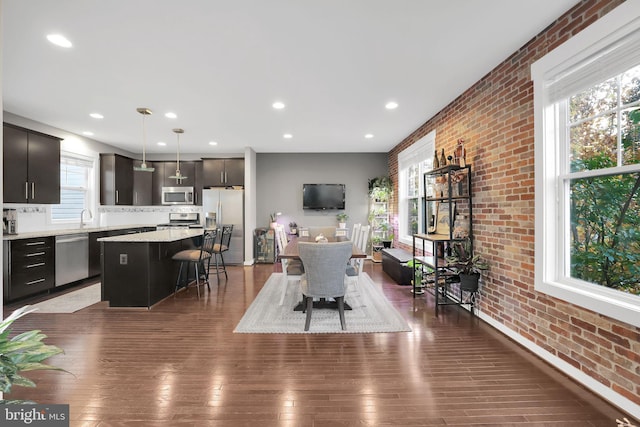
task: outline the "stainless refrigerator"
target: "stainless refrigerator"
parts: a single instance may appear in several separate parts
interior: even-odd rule
[[[228,224],[233,224],[233,230],[228,251],[224,253],[224,259],[226,264],[242,264],[244,261],[244,190],[222,189],[205,189],[203,192],[203,211],[205,217],[210,216],[211,213],[215,213],[216,221],[218,227]]]

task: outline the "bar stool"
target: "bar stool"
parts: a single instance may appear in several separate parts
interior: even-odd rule
[[[217,279],[219,279],[220,272],[224,272],[226,280],[228,277],[224,260],[223,253],[229,250],[230,243],[233,227],[233,225],[223,225],[221,231],[220,239],[220,243],[217,243],[214,245],[212,253],[215,258]],[[218,265],[220,260],[222,262],[222,266]]]
[[[180,266],[174,291],[174,295],[181,286],[181,281],[185,282],[184,288],[188,288],[189,282],[189,270],[191,265],[194,264],[195,274],[195,281],[197,290],[198,300],[200,297],[200,278],[204,279],[202,284],[206,283],[208,289],[210,290],[209,281],[209,269],[211,258],[213,254],[214,247],[217,236],[217,229],[205,229],[203,233],[201,248],[183,250],[173,255],[172,259],[180,262]],[[185,265],[187,266],[184,280],[182,277],[183,271]]]

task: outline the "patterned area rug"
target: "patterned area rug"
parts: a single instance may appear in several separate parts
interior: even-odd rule
[[[34,307],[38,308],[37,313],[72,313],[101,301],[101,284],[97,283],[75,291],[67,293],[57,297],[32,305]]]
[[[407,332],[411,330],[405,320],[386,298],[381,290],[366,273],[362,274],[358,283],[350,284],[344,300],[351,306],[353,310],[345,311],[346,331],[341,331],[339,316],[337,309],[313,309],[310,330],[305,333],[304,328],[306,314],[292,309],[302,298],[298,282],[292,281],[287,284],[285,276],[281,273],[273,273],[244,315],[233,332],[240,333],[286,333],[290,334],[319,333],[367,333],[390,332]],[[283,286],[287,286],[283,305],[279,304]]]

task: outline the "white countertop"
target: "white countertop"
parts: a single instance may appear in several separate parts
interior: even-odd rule
[[[154,225],[125,225],[101,227],[88,227],[68,229],[50,230],[21,233],[10,235],[3,235],[3,240],[12,240],[34,238],[54,236],[95,232],[110,231],[146,227],[154,227],[157,225],[153,224]]]
[[[133,242],[137,243],[154,242],[172,242],[195,237],[203,234],[203,229],[190,229],[170,229],[147,232],[142,233],[128,234],[118,236],[99,238],[98,241],[105,242]]]

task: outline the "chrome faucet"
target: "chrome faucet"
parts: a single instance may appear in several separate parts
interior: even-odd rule
[[[91,220],[93,219],[93,215],[90,209],[83,209],[80,214],[80,228],[83,228],[85,224],[84,223],[84,214],[86,211],[89,215],[89,220]]]

